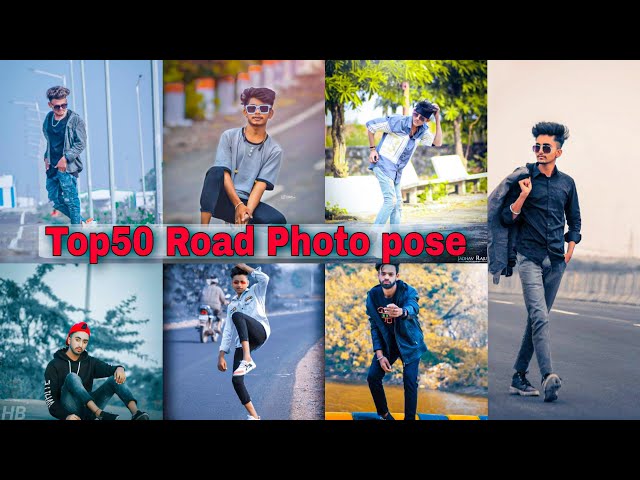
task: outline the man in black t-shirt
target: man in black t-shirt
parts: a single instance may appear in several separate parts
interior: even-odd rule
[[[86,132],[84,122],[79,115],[67,108],[67,98],[70,93],[68,88],[61,86],[56,86],[47,90],[48,104],[52,111],[46,115],[43,125],[43,133],[47,143],[44,158],[47,179],[46,184],[49,200],[53,202],[54,208],[69,217],[72,224],[92,223],[92,218],[84,222],[80,214],[80,203],[77,187],[77,178],[83,167],[80,155],[86,144]]]

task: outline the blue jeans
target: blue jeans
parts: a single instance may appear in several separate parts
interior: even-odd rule
[[[382,194],[384,199],[383,204],[373,224],[384,225],[390,219],[390,225],[400,224],[401,218],[402,203],[403,203],[400,183],[394,185],[394,181],[389,177],[378,167],[374,167],[373,171],[379,181]]]
[[[403,365],[404,403],[404,408],[405,420],[415,420],[417,407],[418,389],[418,370],[420,358],[410,363]],[[375,354],[368,373],[367,379],[369,386],[376,408],[378,415],[383,416],[389,411],[382,381],[386,373],[382,368]],[[398,352],[392,352],[388,359],[391,366],[399,357]]]
[[[61,401],[66,410],[77,415],[85,420],[95,418],[94,414],[89,410],[86,406],[89,401],[93,400],[100,409],[104,409],[107,404],[113,395],[116,394],[126,406],[131,401],[136,401],[130,389],[124,384],[120,384],[116,383],[115,378],[111,377],[90,394],[85,389],[81,379],[76,373],[70,373],[66,376],[61,393]]]
[[[527,323],[518,355],[514,367],[515,371],[526,372],[535,350],[538,363],[542,376],[553,372],[550,349],[549,320],[549,314],[556,296],[563,275],[567,264],[563,261],[553,266],[548,256],[544,258],[541,267],[518,252],[517,257],[518,270],[522,285],[524,299],[528,314]]]
[[[72,175],[65,172],[57,171],[56,175],[52,177],[47,177],[46,186],[49,200],[53,202],[54,208],[70,218],[72,224],[81,224],[82,220],[80,213],[80,202],[77,189],[77,179]]]

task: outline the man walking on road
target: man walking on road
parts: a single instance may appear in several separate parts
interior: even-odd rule
[[[78,114],[68,109],[67,98],[71,92],[68,88],[61,86],[55,86],[47,90],[48,104],[52,111],[46,115],[43,125],[43,132],[47,145],[44,156],[44,160],[47,179],[46,184],[49,200],[54,204],[54,209],[65,214],[73,225],[87,224],[92,223],[93,219],[83,220],[80,213],[80,203],[77,187],[77,178],[83,167],[80,155],[85,149],[87,139],[84,121]]]
[[[569,134],[567,126],[551,122],[540,122],[531,129],[536,144],[532,147],[538,163],[529,165],[531,176],[523,179],[513,185],[505,199],[501,219],[503,226],[518,224],[518,229],[515,247],[517,254],[517,265],[522,285],[524,300],[528,314],[525,330],[515,364],[510,393],[525,396],[536,396],[540,394],[526,378],[527,368],[535,351],[542,378],[545,403],[557,400],[557,392],[562,383],[560,377],[553,371],[550,348],[549,315],[567,265],[571,259],[576,245],[581,239],[581,218],[577,190],[574,180],[568,175],[559,171],[556,165],[557,160],[562,154],[562,147]],[[569,230],[564,234],[565,222]],[[568,245],[566,253],[564,247],[565,241]]]
[[[273,190],[281,167],[283,154],[282,148],[266,131],[267,124],[274,114],[273,107],[276,93],[268,88],[246,88],[240,96],[244,114],[247,123],[245,127],[231,129],[223,132],[219,142],[214,165],[207,171],[200,198],[201,212],[201,224],[208,225],[213,216],[228,223],[241,224],[285,224],[287,219],[277,210],[260,200],[266,190]]]
[[[392,371],[392,366],[399,357],[403,364],[403,378],[405,399],[404,420],[415,420],[417,406],[419,365],[421,357],[427,350],[418,317],[419,309],[417,291],[399,278],[399,264],[378,264],[377,266],[379,284],[368,292],[366,302],[366,311],[369,318],[373,347],[375,354],[369,369],[367,380],[378,414],[382,420],[394,420],[388,408],[382,380],[387,373]]]
[[[442,145],[442,133],[440,121],[440,109],[438,105],[425,100],[416,104],[412,115],[408,116],[394,115],[371,120],[366,123],[370,148],[369,165],[368,169],[373,171],[379,182],[384,200],[381,208],[373,224],[385,225],[389,219],[391,225],[400,224],[402,206],[401,181],[402,171],[409,162],[418,144],[438,147]],[[436,132],[435,137],[429,129],[428,122],[434,117],[436,124]],[[379,131],[385,132],[376,148],[374,134]]]

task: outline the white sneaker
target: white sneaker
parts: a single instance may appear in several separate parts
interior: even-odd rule
[[[83,221],[82,222],[82,228],[92,227],[96,227],[98,224],[93,218],[89,218]]]
[[[248,362],[242,360],[239,365],[237,369],[233,372],[233,376],[241,376],[245,375],[256,368],[257,367],[256,363],[252,360]]]
[[[247,415],[247,420],[261,420],[261,417],[259,416],[256,418],[251,415]]]

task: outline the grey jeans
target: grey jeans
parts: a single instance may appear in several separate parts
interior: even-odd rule
[[[518,355],[514,367],[515,371],[526,372],[535,350],[538,363],[542,376],[553,372],[550,348],[549,321],[549,314],[556,296],[563,275],[566,268],[566,262],[561,262],[552,266],[548,255],[544,259],[540,266],[518,252],[517,257],[518,272],[521,280],[524,299],[528,314],[527,323]]]

